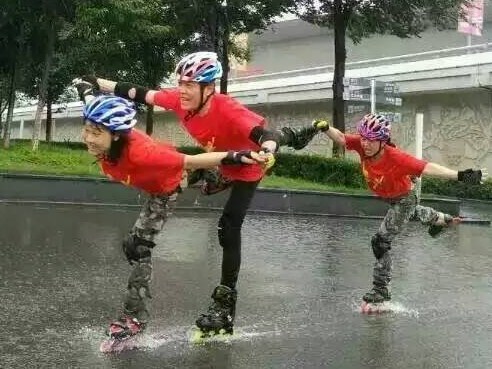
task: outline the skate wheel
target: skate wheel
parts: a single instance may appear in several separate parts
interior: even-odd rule
[[[190,342],[197,344],[200,344],[209,341],[221,341],[223,338],[226,339],[232,335],[232,330],[221,329],[217,331],[212,330],[206,332],[195,326],[192,329],[190,336]]]

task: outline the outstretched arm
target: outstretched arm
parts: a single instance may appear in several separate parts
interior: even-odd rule
[[[422,174],[425,175],[442,178],[445,179],[458,180],[458,171],[430,162],[424,167]]]
[[[136,102],[145,104],[154,105],[154,96],[159,91],[148,89],[145,87],[125,82],[117,82],[101,78],[95,76],[87,75],[82,77],[82,80],[86,81],[93,85],[97,89],[101,91],[109,93],[113,93],[118,96],[132,100]]]
[[[477,170],[469,169],[461,171],[456,171],[440,165],[430,162],[424,167],[422,174],[446,179],[457,180],[465,183],[472,184],[478,184],[482,183],[486,178],[488,174],[485,169],[481,170]]]
[[[185,169],[191,170],[200,169],[213,168],[221,164],[229,165],[238,164],[251,164],[264,163],[266,159],[264,157],[253,151],[246,151],[213,152],[199,154],[195,155],[185,155],[184,163]]]
[[[317,129],[323,132],[332,140],[337,144],[341,146],[346,146],[345,134],[336,128],[330,126],[328,122],[324,120],[314,120],[312,124]]]

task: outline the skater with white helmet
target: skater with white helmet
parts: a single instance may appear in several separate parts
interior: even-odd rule
[[[147,300],[150,296],[150,283],[152,271],[151,252],[155,245],[154,239],[163,227],[174,204],[184,169],[212,168],[220,164],[234,167],[264,164],[266,159],[251,149],[237,151],[217,152],[194,155],[185,155],[179,152],[170,144],[156,141],[134,127],[137,123],[135,106],[131,101],[112,95],[102,95],[95,97],[90,83],[79,80],[74,83],[86,104],[83,110],[84,127],[82,136],[89,153],[95,157],[103,173],[111,179],[145,192],[149,195],[134,226],[123,243],[123,251],[133,268],[128,280],[127,291],[123,306],[123,313],[121,317],[110,324],[109,331],[111,338],[120,340],[140,333],[144,328],[149,318]]]
[[[230,194],[219,221],[218,232],[219,242],[222,248],[222,268],[220,282],[212,292],[212,303],[206,311],[197,318],[196,323],[204,336],[219,332],[232,333],[234,324],[237,293],[236,287],[241,261],[241,229],[245,216],[258,185],[265,173],[275,162],[274,154],[282,144],[298,149],[305,147],[318,131],[313,127],[297,130],[285,127],[280,132],[268,130],[265,126],[265,119],[247,108],[230,96],[216,93],[215,80],[222,78],[222,66],[214,52],[196,52],[186,56],[179,61],[175,71],[178,81],[178,87],[161,90],[153,90],[126,82],[115,82],[92,76],[85,76],[81,78],[90,83],[97,89],[144,104],[155,105],[174,112],[178,117],[183,128],[203,147],[208,151],[248,150],[258,151],[268,159],[266,168],[254,165],[248,166],[220,165],[220,178],[224,178],[222,184],[216,185],[209,191],[212,193],[230,186]]]

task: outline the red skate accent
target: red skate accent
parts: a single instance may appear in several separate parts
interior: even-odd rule
[[[139,333],[143,332],[142,325],[137,320],[127,316],[124,316],[125,322],[119,321],[112,322],[109,329],[109,333],[111,338],[103,341],[100,346],[100,351],[104,353],[116,352],[120,352],[135,349],[138,345],[138,341]],[[130,331],[130,335],[120,338],[116,338],[127,329]]]
[[[380,314],[389,311],[388,307],[383,304],[385,303],[370,303],[363,301],[361,305],[360,310],[361,313],[370,315],[373,314]]]
[[[129,351],[135,349],[139,347],[138,340],[139,336],[134,335],[123,339],[117,339],[111,338],[103,341],[100,346],[100,351],[103,353],[119,353],[125,351]]]

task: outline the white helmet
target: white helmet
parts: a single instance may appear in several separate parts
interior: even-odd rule
[[[182,58],[177,65],[175,73],[178,75],[178,80],[183,81],[191,81],[205,83],[213,82],[217,79],[222,77],[222,66],[215,52],[197,52],[188,55]]]

